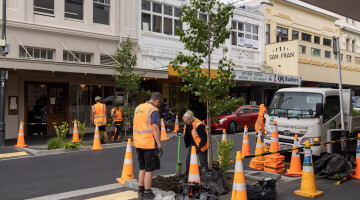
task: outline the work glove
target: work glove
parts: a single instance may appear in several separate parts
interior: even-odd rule
[[[158,147],[156,150],[156,153],[160,159],[162,157],[163,153],[162,147]]]

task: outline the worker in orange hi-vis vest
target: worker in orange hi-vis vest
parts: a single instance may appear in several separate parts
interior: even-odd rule
[[[194,117],[194,115],[192,111],[188,110],[183,116],[182,118],[186,125],[185,124],[184,131],[184,139],[185,147],[188,148],[188,151],[186,163],[186,171],[184,177],[184,183],[188,182],[189,176],[189,170],[191,154],[192,146],[196,146],[196,153],[199,157],[200,165],[201,167],[205,167],[208,165],[208,161],[207,150],[209,146],[209,142],[207,138],[208,137],[208,133],[203,122],[198,119]]]
[[[160,170],[160,158],[163,152],[160,137],[160,131],[159,126],[161,122],[160,117],[160,113],[158,109],[162,101],[162,96],[160,92],[156,92],[151,95],[150,100],[136,107],[134,114],[133,127],[133,136],[134,144],[138,156],[139,168],[139,173],[138,177],[139,181],[139,185],[138,194],[139,198],[150,199],[154,199],[155,196],[151,189],[152,179],[154,170]]]
[[[124,137],[124,132],[122,131],[123,119],[121,107],[120,108],[121,103],[119,102],[115,102],[115,106],[111,111],[111,117],[113,118],[113,122],[116,128],[116,133],[114,134],[114,138],[113,142],[117,141],[118,135],[120,135],[120,141],[126,142],[125,141],[127,140]]]
[[[256,136],[261,128],[263,134],[261,140],[263,141],[265,131],[264,128],[264,115],[267,111],[263,103],[262,105],[261,103],[260,107],[259,114],[255,124],[255,128],[256,134]]]
[[[94,126],[98,126],[99,127],[99,131],[102,132],[105,138],[105,142],[109,141],[108,140],[108,136],[106,132],[106,125],[107,121],[106,112],[106,105],[102,103],[101,102],[101,98],[100,96],[96,96],[95,99],[96,105],[95,103],[92,107],[92,120],[94,124]]]

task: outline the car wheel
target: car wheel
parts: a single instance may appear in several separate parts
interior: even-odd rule
[[[228,129],[229,133],[233,134],[237,131],[236,130],[237,127],[235,122],[231,122],[229,125]]]

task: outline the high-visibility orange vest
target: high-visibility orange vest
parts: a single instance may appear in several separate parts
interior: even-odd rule
[[[97,126],[106,125],[107,121],[106,112],[106,105],[101,103],[96,103],[96,104],[92,106],[93,117],[94,125],[99,125]]]
[[[133,133],[134,145],[136,148],[147,149],[155,149],[155,142],[153,130],[153,126],[159,126],[156,124],[151,124],[151,114],[155,111],[159,111],[155,106],[150,103],[144,103],[136,107],[134,114],[133,127]]]
[[[196,117],[192,124],[192,128],[191,133],[194,140],[197,146],[199,146],[199,144],[201,140],[201,139],[197,132],[197,127],[202,124],[204,125],[204,123],[198,119]],[[207,141],[207,143],[201,148],[201,152],[202,151],[204,152],[207,148],[208,150],[209,145],[209,141]],[[187,125],[185,125],[184,130],[184,136],[185,134],[187,126],[186,128]],[[205,127],[206,134],[208,135],[208,133]]]
[[[260,128],[262,129],[262,133],[264,134],[264,115],[267,111],[263,103],[262,105],[261,103],[260,108],[257,120],[255,124],[255,129],[256,133],[258,133]]]
[[[111,116],[113,117],[113,121],[116,122],[122,122],[123,120],[121,109],[121,107],[118,108],[120,109],[116,109],[115,106],[111,111]]]

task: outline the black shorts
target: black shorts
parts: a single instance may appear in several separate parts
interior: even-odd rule
[[[106,126],[104,125],[100,125],[102,126],[98,126],[99,130],[99,131],[103,131],[106,132]]]
[[[136,151],[138,156],[139,168],[140,170],[144,170],[147,172],[151,172],[155,170],[159,170],[160,168],[160,160],[157,154],[155,149],[144,149],[136,148]]]

